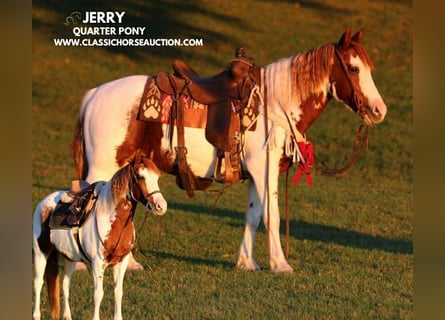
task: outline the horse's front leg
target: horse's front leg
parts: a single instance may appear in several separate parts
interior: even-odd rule
[[[122,307],[123,287],[123,282],[126,270],[129,262],[130,254],[127,254],[121,262],[113,266],[114,290],[115,305],[114,312],[114,320],[122,320],[122,310],[121,305]]]
[[[99,312],[100,310],[100,306],[103,296],[104,293],[103,288],[104,264],[102,260],[96,257],[96,259],[93,259],[92,264],[92,270],[94,282],[94,309],[93,320],[99,320],[100,318]]]
[[[246,216],[246,223],[244,235],[240,248],[238,260],[236,267],[240,269],[247,270],[259,270],[260,268],[255,261],[253,257],[253,248],[257,229],[261,220],[261,214],[262,212],[260,200],[255,186],[253,182],[254,181],[250,181],[249,188],[249,193],[248,206]]]
[[[267,160],[264,149],[253,157],[246,158],[246,165],[251,175],[256,192],[251,187],[250,191],[249,206],[247,213],[245,234],[240,253],[240,260],[245,259],[246,254],[242,252],[244,246],[247,248],[246,253],[251,255],[253,251],[253,239],[252,235],[257,227],[262,213],[267,233],[270,263],[271,270],[275,272],[292,272],[293,270],[286,260],[281,246],[280,235],[280,218],[278,202],[278,187],[279,161],[282,153],[282,149],[276,147],[269,152],[269,159]],[[247,255],[247,261],[253,261],[253,258]]]
[[[282,248],[280,238],[280,218],[278,200],[278,181],[279,169],[278,171],[278,165],[269,169],[269,190],[267,190],[266,185],[259,185],[258,190],[259,194],[263,196],[261,203],[262,203],[263,215],[263,220],[266,227],[267,237],[269,244],[268,246],[271,270],[275,272],[293,272],[293,270],[286,260]],[[266,190],[261,190],[261,187],[266,188]]]
[[[76,262],[73,262],[65,258],[64,261],[64,274],[62,284],[63,290],[64,304],[64,308],[63,319],[66,320],[70,320],[72,319],[70,307],[69,302],[69,298],[71,279],[72,274],[76,268]]]

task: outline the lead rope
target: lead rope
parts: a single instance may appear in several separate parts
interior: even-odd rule
[[[344,172],[352,166],[361,156],[368,146],[368,128],[369,128],[366,124],[362,122],[359,127],[356,136],[353,147],[351,158],[348,163],[344,166],[340,168],[336,169],[332,169],[327,166],[325,162],[315,155],[315,159],[322,164],[324,168],[322,168],[319,166],[315,165],[316,168],[320,170],[324,174],[340,174]]]
[[[289,255],[290,229],[290,225],[289,202],[288,193],[289,187],[288,189],[289,183],[289,167],[286,171],[285,192],[285,243],[285,258],[288,259]]]
[[[266,203],[266,211],[267,221],[266,225],[267,229],[267,244],[269,259],[271,256],[271,247],[270,240],[271,242],[270,231],[270,201],[269,178],[269,153],[270,149],[269,148],[268,115],[267,102],[267,88],[265,80],[265,70],[262,70],[264,78],[263,79],[264,93],[264,97],[265,97],[263,106],[264,108],[265,133],[266,153],[266,173],[265,177],[266,181],[266,195],[265,199]]]

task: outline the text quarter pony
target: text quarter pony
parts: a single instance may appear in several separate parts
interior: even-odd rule
[[[237,268],[255,270],[259,268],[254,259],[253,252],[256,231],[262,217],[268,231],[268,244],[271,270],[279,272],[293,271],[283,255],[279,232],[278,180],[280,159],[292,157],[285,146],[302,138],[307,130],[317,119],[332,97],[340,101],[362,118],[367,125],[377,124],[384,120],[387,109],[372,79],[373,65],[362,43],[363,29],[352,35],[348,28],[337,43],[331,43],[274,62],[264,67],[256,67],[257,81],[259,85],[259,112],[255,130],[244,131],[241,165],[248,174],[250,182],[244,236],[240,247]],[[138,121],[137,116],[143,90],[149,76],[135,75],[108,82],[88,91],[83,99],[73,147],[78,176],[89,181],[109,178],[114,171],[124,165],[137,149],[143,149],[162,171],[174,174],[176,130],[169,138],[169,124]],[[204,129],[185,127],[185,136],[188,164],[196,176],[211,179],[214,172],[216,150],[205,138]]]
[[[80,227],[58,229],[49,227],[51,216],[65,191],[56,191],[49,195],[40,202],[35,209],[33,225],[33,242],[35,275],[34,279],[35,301],[33,319],[40,319],[40,293],[45,278],[51,310],[52,319],[59,319],[60,314],[59,291],[58,260],[59,252],[65,257],[63,282],[64,304],[63,319],[71,319],[71,312],[69,304],[69,288],[76,261],[83,261],[90,264],[94,281],[94,312],[93,319],[99,320],[99,309],[103,294],[103,277],[105,269],[108,265],[113,265],[115,306],[114,320],[122,319],[121,304],[123,293],[123,281],[129,258],[129,254],[135,239],[133,220],[136,205],[138,201],[142,203],[156,215],[162,215],[166,212],[167,204],[158,187],[158,180],[160,172],[151,160],[143,156],[138,155],[129,164],[120,169],[112,176],[111,180],[98,189],[97,199],[91,212]]]

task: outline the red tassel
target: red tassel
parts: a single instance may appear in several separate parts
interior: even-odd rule
[[[298,165],[298,170],[294,177],[292,181],[292,182],[295,187],[298,183],[302,175],[303,171],[305,172],[306,176],[306,180],[308,185],[311,186],[313,182],[310,173],[310,169],[314,164],[314,158],[313,147],[312,143],[308,142],[298,142],[298,147],[304,160],[304,164],[301,160]]]
[[[292,181],[292,182],[295,187],[298,183],[302,175],[302,171],[303,172],[299,164],[298,169],[298,170],[294,177]]]

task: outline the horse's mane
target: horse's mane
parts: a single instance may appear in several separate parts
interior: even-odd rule
[[[131,164],[127,164],[127,165],[118,170],[113,176],[110,181],[110,186],[111,194],[115,203],[122,199],[122,198],[126,197],[129,186],[130,181],[132,177],[132,169],[133,169]]]
[[[293,58],[291,71],[294,82],[293,86],[295,94],[300,102],[305,100],[309,97],[310,93],[314,93],[327,88],[320,87],[327,82],[326,81],[329,75],[330,66],[331,66],[335,48],[333,44],[320,47],[298,54]]]
[[[266,66],[265,75],[265,84],[267,87],[268,93],[266,98],[268,106],[274,108],[278,106],[282,108],[286,111],[294,110],[313,93],[326,91],[328,89],[323,86],[328,79],[331,64],[333,63],[335,44],[331,43],[320,47],[303,52],[291,57],[285,58]],[[364,47],[359,43],[351,41],[350,45],[364,63],[372,69],[373,65]]]

